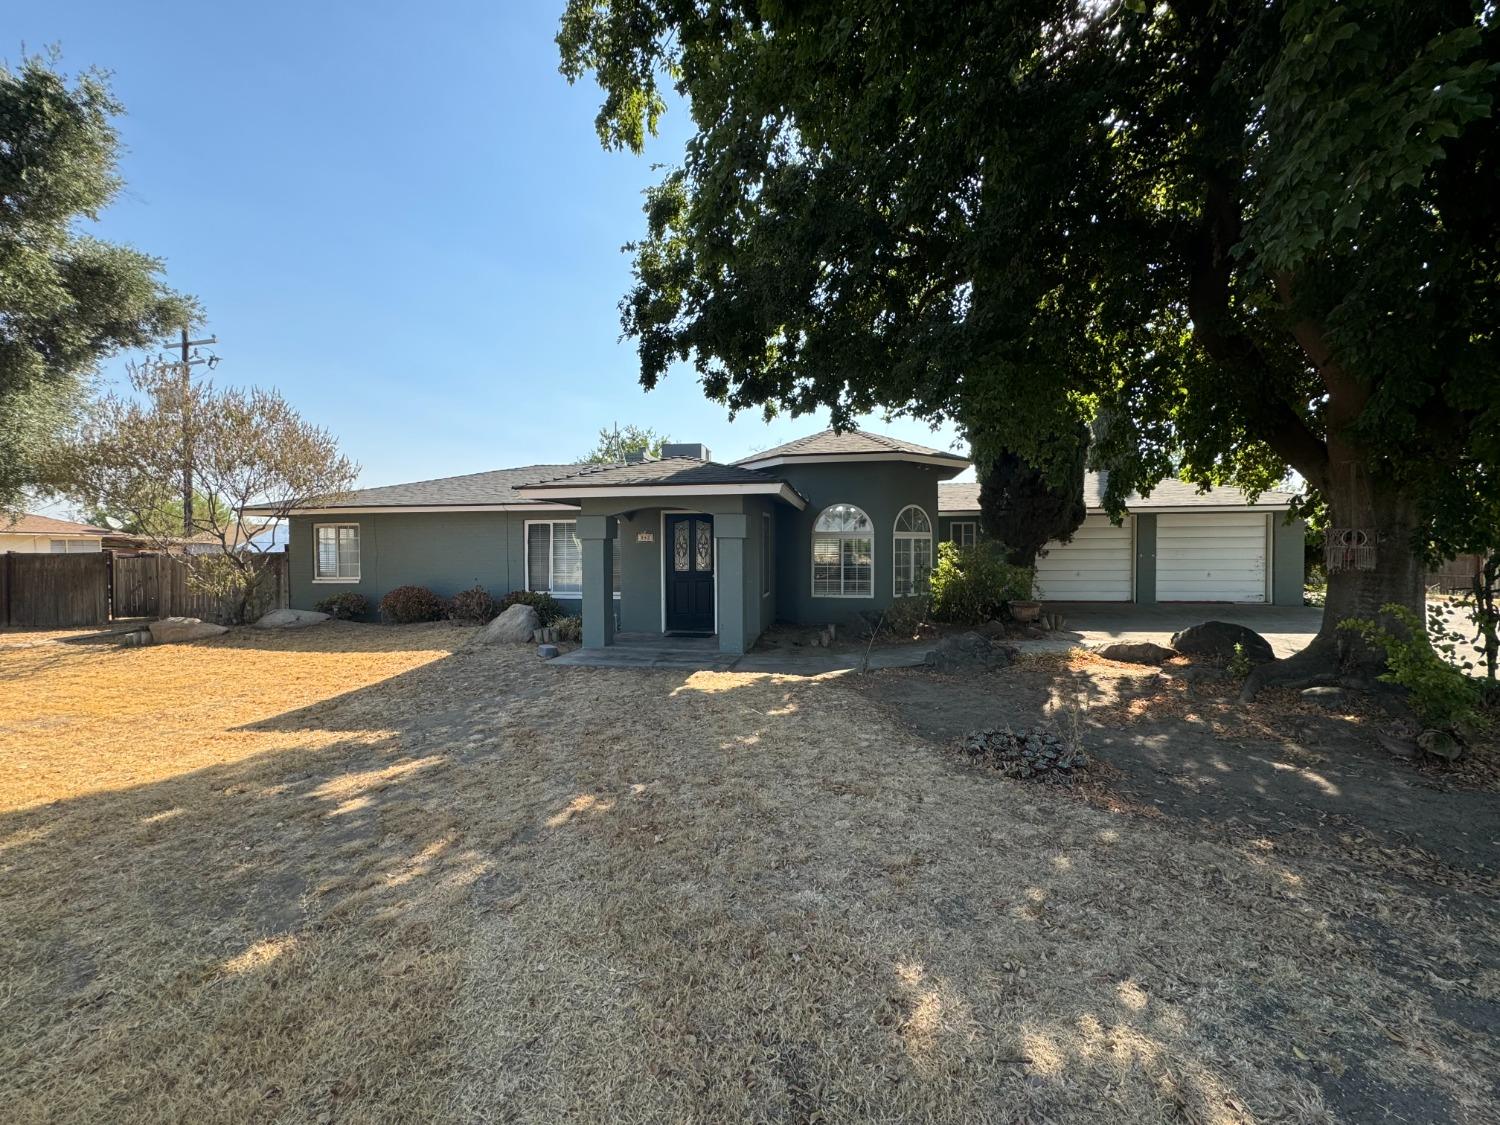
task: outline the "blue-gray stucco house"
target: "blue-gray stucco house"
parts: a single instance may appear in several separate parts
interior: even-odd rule
[[[728,464],[714,461],[701,444],[667,444],[660,458],[601,465],[538,465],[361,490],[322,506],[299,509],[289,519],[290,598],[293,608],[310,608],[333,592],[356,591],[375,603],[394,587],[416,583],[447,597],[478,584],[498,597],[519,588],[547,592],[581,616],[586,646],[611,645],[617,632],[715,635],[721,652],[744,653],[772,623],[819,625],[872,619],[899,597],[925,594],[939,538],[965,538],[977,527],[977,486],[946,483],[970,466],[966,457],[877,434],[828,430]],[[1132,516],[1126,534],[1102,530],[1093,516],[1072,544],[1056,553],[1069,564],[1050,591],[1044,568],[1043,595],[1056,600],[1136,600],[1145,568],[1138,558],[1146,521]],[[1270,586],[1253,598],[1236,586],[1228,600],[1271,600]],[[1243,553],[1249,529],[1221,527],[1239,536],[1229,553]],[[1248,508],[1241,496],[1229,507],[1243,514]]]

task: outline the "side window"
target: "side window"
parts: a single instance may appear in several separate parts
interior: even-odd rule
[[[893,593],[896,597],[923,595],[929,592],[931,571],[933,567],[933,539],[930,519],[922,508],[914,505],[904,509],[898,514],[893,530]]]
[[[848,504],[834,504],[823,510],[815,522],[812,538],[812,595],[829,597],[873,597],[874,527],[868,516],[858,507]]]

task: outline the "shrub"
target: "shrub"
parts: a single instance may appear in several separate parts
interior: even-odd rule
[[[522,590],[509,592],[498,604],[497,614],[517,604],[529,605],[536,610],[542,626],[551,626],[567,614],[564,608],[548,593]]]
[[[1243,680],[1249,676],[1254,666],[1244,648],[1243,642],[1235,642],[1232,654],[1226,665],[1226,671],[1233,678]]]
[[[580,643],[582,639],[582,624],[581,617],[564,616],[555,620],[552,625],[557,631],[558,641],[570,643]]]
[[[909,640],[917,635],[930,616],[930,603],[928,597],[918,596],[896,598],[889,607],[875,617],[868,632],[873,635]]]
[[[445,609],[444,601],[432,591],[423,586],[407,585],[392,589],[380,601],[380,613],[383,621],[393,624],[405,624],[441,620]]]
[[[1005,561],[1003,546],[989,540],[964,548],[947,541],[939,545],[938,561],[931,580],[931,610],[936,619],[958,624],[978,624],[995,618],[1008,602],[1029,599],[1034,586],[1034,570]]]
[[[484,625],[499,614],[498,603],[488,591],[477,584],[474,587],[461,591],[453,596],[448,605],[448,616],[455,621]]]
[[[322,599],[315,604],[314,609],[320,612],[325,613],[338,620],[349,620],[369,615],[369,601],[364,595],[346,591]]]
[[[1478,683],[1442,659],[1433,648],[1418,618],[1410,610],[1395,604],[1386,604],[1381,611],[1399,623],[1401,632],[1393,632],[1371,619],[1348,619],[1340,622],[1340,628],[1357,632],[1369,642],[1380,646],[1386,654],[1388,670],[1379,677],[1383,681],[1397,684],[1409,690],[1412,707],[1427,726],[1448,730],[1482,725],[1482,691]]]

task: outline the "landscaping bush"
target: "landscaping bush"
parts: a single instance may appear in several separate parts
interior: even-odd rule
[[[1395,604],[1386,604],[1381,611],[1400,623],[1401,633],[1392,632],[1371,619],[1348,619],[1340,622],[1340,628],[1356,632],[1385,651],[1388,669],[1378,678],[1408,689],[1412,708],[1428,727],[1449,731],[1482,726],[1485,722],[1481,709],[1484,699],[1480,684],[1442,659],[1434,649],[1418,618],[1410,610]]]
[[[486,624],[500,613],[498,602],[487,590],[477,584],[474,587],[461,591],[453,596],[448,605],[448,616],[453,620],[466,623]]]
[[[319,612],[325,613],[338,620],[350,620],[367,616],[370,612],[368,599],[364,595],[346,591],[322,599],[315,604],[314,609]]]
[[[938,562],[931,581],[931,609],[934,619],[959,624],[978,624],[996,618],[1008,602],[1030,599],[1034,584],[1034,569],[1007,563],[1003,545],[988,541],[964,547],[948,542],[939,544]]]
[[[380,614],[383,621],[393,624],[404,624],[435,621],[443,617],[445,609],[443,599],[424,586],[407,585],[394,588],[382,598],[380,604]]]
[[[557,631],[557,639],[562,642],[571,643],[581,643],[582,637],[582,624],[581,617],[567,616],[566,615],[555,620],[552,625]]]
[[[881,614],[875,615],[865,634],[877,637],[887,637],[898,640],[910,640],[919,634],[923,625],[930,619],[931,609],[929,598],[920,596],[909,596],[895,599]],[[872,616],[865,614],[867,620]]]
[[[497,614],[517,604],[525,604],[535,609],[542,626],[551,626],[567,614],[563,606],[547,593],[521,590],[509,592],[498,604]]]

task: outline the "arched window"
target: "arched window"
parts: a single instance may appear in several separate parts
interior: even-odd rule
[[[847,504],[834,504],[824,509],[815,522],[812,539],[812,592],[814,596],[839,597],[873,597],[873,526],[868,516],[858,507]]]
[[[933,566],[933,550],[932,527],[929,517],[921,507],[913,505],[901,510],[895,522],[893,536],[893,594],[898,597],[928,594],[930,587],[930,576]]]

